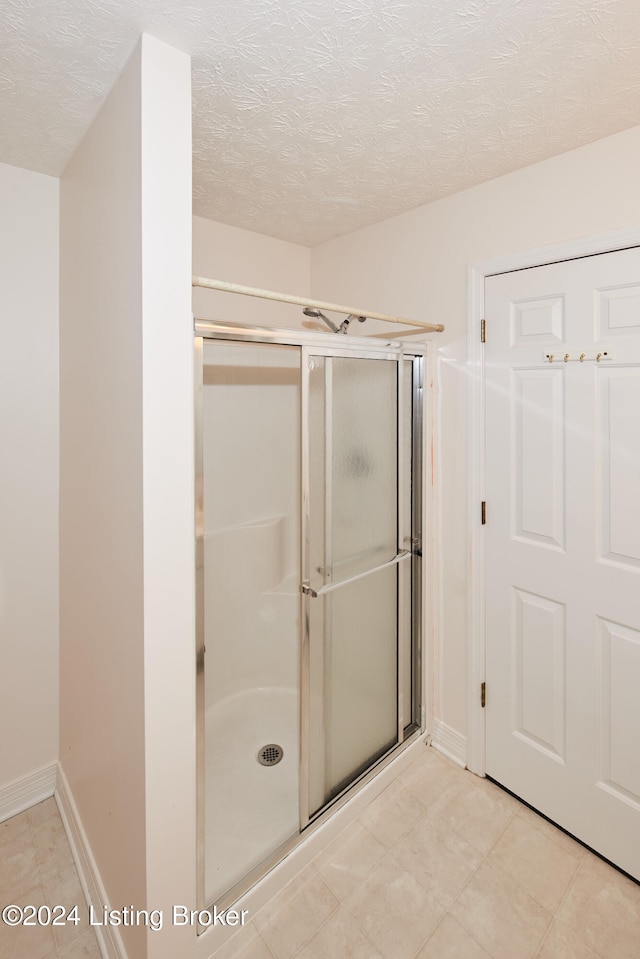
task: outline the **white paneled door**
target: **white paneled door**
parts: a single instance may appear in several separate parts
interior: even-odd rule
[[[634,877],[640,879],[640,249],[636,248],[487,277],[485,290],[486,456],[486,773]]]

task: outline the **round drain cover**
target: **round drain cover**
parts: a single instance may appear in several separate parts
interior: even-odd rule
[[[275,765],[281,761],[283,757],[283,750],[281,746],[272,743],[264,746],[260,749],[257,757],[259,763],[265,766],[271,766]]]

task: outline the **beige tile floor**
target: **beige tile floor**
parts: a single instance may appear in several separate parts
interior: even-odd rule
[[[80,907],[80,923],[61,926],[9,927],[0,921],[0,959],[101,959],[93,929],[88,926],[88,917],[84,898],[69,846],[54,799],[50,798],[0,825],[0,905],[13,904],[23,907],[27,905],[64,905],[70,908],[77,903]]]
[[[216,954],[216,959],[605,959],[640,959],[640,888],[497,787],[462,770],[429,748],[419,751],[413,763],[324,851]],[[54,800],[49,800],[0,825],[0,902],[70,904],[84,900]],[[86,925],[86,910],[79,927],[8,929],[0,923],[0,959],[100,959],[93,930]]]
[[[412,765],[370,805],[326,850],[216,953],[216,959],[513,959],[640,959],[640,887],[487,780],[472,776],[430,748],[421,750]]]

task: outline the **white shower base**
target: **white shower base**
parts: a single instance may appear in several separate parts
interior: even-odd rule
[[[227,697],[207,709],[205,717],[206,780],[205,829],[205,886],[207,902],[211,904],[272,852],[280,843],[299,832],[298,785],[299,747],[298,743],[299,705],[297,690],[288,688],[267,687],[247,690]],[[271,742],[283,747],[284,756],[277,765],[266,767],[259,764],[257,756],[261,748]]]

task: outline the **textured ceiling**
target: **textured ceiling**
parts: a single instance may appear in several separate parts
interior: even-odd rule
[[[431,200],[640,123],[640,0],[210,0],[0,0],[0,161],[59,176],[144,29],[193,56],[194,154],[194,213],[310,246]]]

